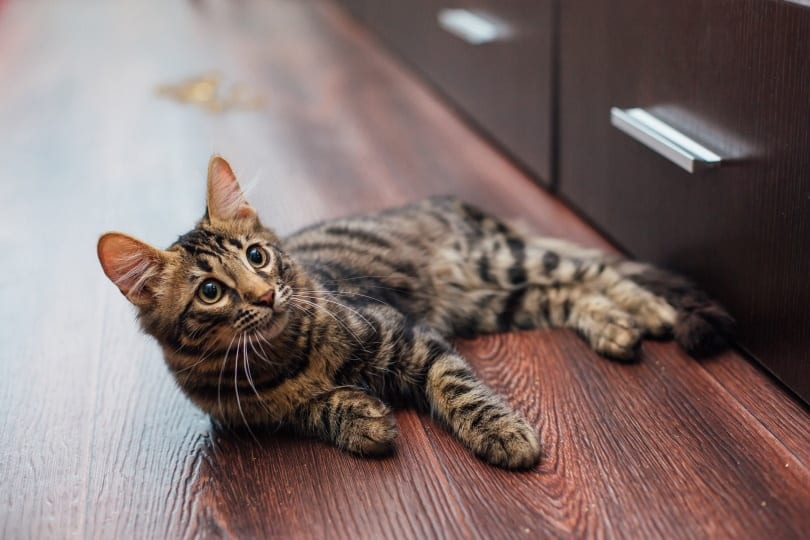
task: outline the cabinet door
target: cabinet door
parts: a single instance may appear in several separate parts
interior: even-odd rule
[[[407,2],[377,2],[354,0],[343,0],[363,22],[373,29],[381,38],[427,79],[498,145],[547,184],[552,180],[551,148],[552,114],[552,0],[414,0]],[[468,25],[476,26],[476,18],[498,30],[495,39],[475,44],[452,24],[454,14],[463,31],[465,12]]]
[[[573,0],[561,2],[560,155],[560,188],[563,195],[632,254],[683,272],[699,282],[726,305],[738,319],[740,342],[788,385],[807,400],[810,395],[810,139],[810,9],[786,2],[750,0],[686,0],[677,3],[624,0],[619,2]],[[717,168],[690,174],[610,125],[610,107],[641,108],[728,160]]]

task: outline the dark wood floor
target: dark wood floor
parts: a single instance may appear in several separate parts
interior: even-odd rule
[[[540,428],[545,456],[535,471],[517,474],[491,468],[469,456],[438,424],[409,410],[398,413],[401,435],[396,455],[383,460],[361,460],[314,441],[263,433],[257,442],[241,433],[216,432],[171,383],[156,344],[137,332],[132,309],[102,274],[94,253],[97,236],[108,229],[123,230],[165,246],[202,214],[205,162],[214,151],[227,155],[248,185],[255,179],[252,201],[282,233],[316,220],[396,204],[434,193],[454,193],[544,232],[604,247],[603,239],[491,149],[332,4],[311,1],[165,2],[95,3],[91,6],[0,0],[0,528],[0,538],[357,537],[470,538],[614,537],[619,538],[810,538],[810,417],[807,410],[736,353],[697,363],[669,344],[645,343],[642,363],[629,366],[603,361],[567,330],[501,335],[458,344],[480,374]],[[215,113],[162,98],[155,88],[217,69],[224,83],[241,82],[265,95],[266,108]]]

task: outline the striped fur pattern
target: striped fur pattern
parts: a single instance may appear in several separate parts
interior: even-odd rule
[[[138,308],[141,325],[162,344],[168,367],[188,398],[218,421],[231,425],[286,426],[365,456],[388,453],[398,432],[388,403],[402,401],[433,412],[465,446],[488,463],[507,468],[528,468],[538,461],[541,447],[534,429],[500,397],[480,381],[449,340],[453,337],[548,327],[575,328],[599,354],[619,360],[635,359],[642,338],[676,335],[682,318],[672,291],[687,292],[683,282],[670,291],[660,279],[653,293],[640,277],[653,270],[559,240],[528,236],[467,204],[451,198],[433,198],[396,209],[314,225],[283,240],[262,224],[243,196],[228,164],[214,157],[209,168],[207,215],[165,252],[119,233],[108,233],[99,240],[99,257],[106,273]],[[715,317],[696,327],[701,336],[681,336],[683,345],[707,342],[729,329]],[[725,323],[727,314],[702,296],[706,303]]]

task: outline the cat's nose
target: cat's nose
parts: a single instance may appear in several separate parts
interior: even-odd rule
[[[272,288],[266,292],[258,298],[256,299],[255,303],[259,305],[263,305],[269,307],[273,307],[274,300],[275,294],[275,290]]]

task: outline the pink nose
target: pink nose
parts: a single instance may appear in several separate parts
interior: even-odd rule
[[[273,305],[275,294],[275,290],[271,288],[270,290],[269,290],[257,299],[256,303],[262,305],[269,306],[267,307],[272,307]]]

